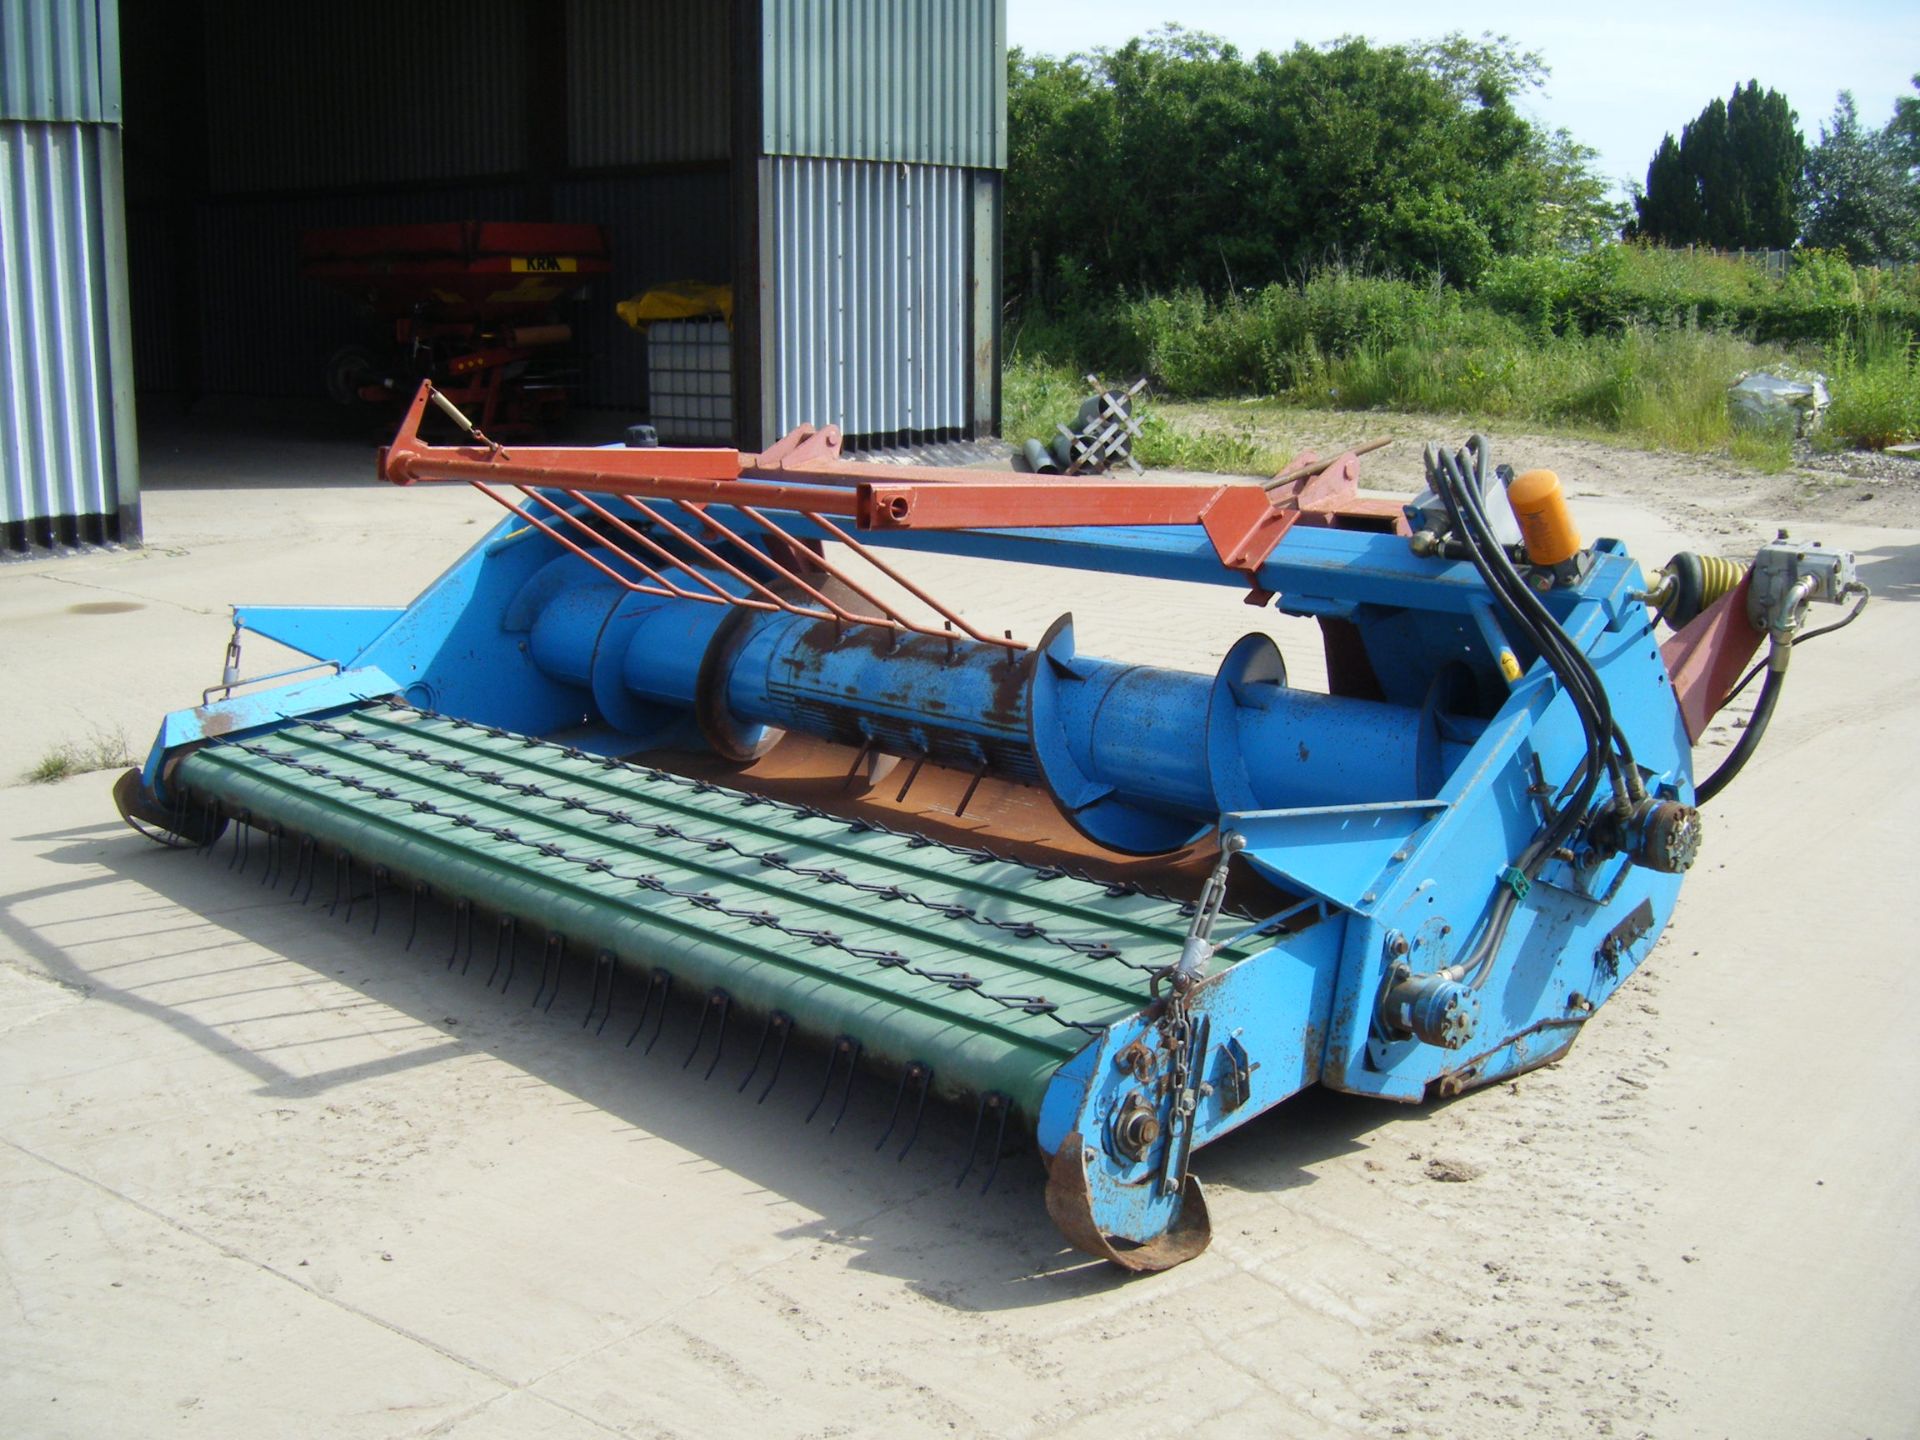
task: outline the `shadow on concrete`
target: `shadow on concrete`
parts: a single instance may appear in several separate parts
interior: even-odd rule
[[[1920,544],[1903,545],[1889,545],[1855,552],[1860,578],[1872,589],[1874,602],[1920,600]]]
[[[397,407],[391,415],[348,412],[323,400],[259,400],[240,397],[210,397],[186,414],[164,403],[140,405],[137,418],[142,490],[215,490],[269,488],[278,485],[309,487],[364,486],[375,478],[376,448],[391,441],[402,414]],[[623,439],[628,416],[618,411],[584,410],[576,412],[541,443],[580,445],[616,443]],[[449,442],[453,431],[428,437]]]
[[[241,866],[228,839],[213,854],[161,849],[113,824],[13,838],[54,846],[42,853],[51,863],[105,868],[105,873],[11,895],[0,912],[0,932],[61,984],[160,1024],[247,1073],[264,1094],[295,1103],[479,1051],[633,1126],[638,1140],[661,1137],[819,1215],[790,1235],[843,1246],[853,1267],[898,1277],[938,1303],[969,1312],[1040,1305],[1125,1284],[1129,1277],[1064,1246],[1045,1213],[1037,1151],[1010,1138],[990,1192],[980,1193],[991,1159],[985,1141],[965,1184],[956,1184],[973,1138],[974,1115],[931,1104],[911,1154],[896,1162],[905,1124],[875,1153],[895,1096],[893,1084],[862,1074],[836,1131],[828,1128],[842,1095],[837,1081],[813,1125],[804,1120],[822,1093],[826,1051],[796,1041],[765,1104],[753,1103],[769,1071],[739,1094],[759,1027],[732,1024],[711,1081],[702,1081],[714,1048],[710,1029],[689,1067],[700,1004],[678,995],[650,1055],[653,1019],[631,1046],[642,986],[624,973],[608,1018],[604,1005],[586,1027],[590,965],[582,958],[567,964],[556,997],[530,1009],[541,968],[538,941],[522,941],[509,986],[487,986],[493,959],[484,927],[470,965],[454,943],[454,909],[429,899],[421,904],[415,941],[408,949],[408,896],[388,894],[374,934],[374,907],[362,896],[349,923],[327,914],[327,876],[304,906],[281,877],[265,888],[265,847],[255,841]],[[302,1074],[277,1064],[274,1043],[243,1043],[223,1029],[145,992],[155,984],[121,977],[116,970],[191,956],[211,963],[156,983],[217,980],[227,988],[192,1003],[332,982],[390,1009],[440,1041],[376,1061]],[[1198,1155],[1195,1171],[1236,1190],[1276,1192],[1307,1184],[1315,1165],[1362,1148],[1361,1137],[1383,1125],[1404,1124],[1419,1111],[1315,1090],[1297,1097]],[[156,898],[153,906],[111,912],[123,920],[151,914],[149,940],[197,933],[195,942],[90,967],[21,916],[23,905],[131,880]],[[277,1020],[291,1025],[327,1008],[308,1003],[244,1021],[251,1036]],[[291,983],[274,975],[290,962],[314,976]],[[120,931],[115,945],[144,935]]]

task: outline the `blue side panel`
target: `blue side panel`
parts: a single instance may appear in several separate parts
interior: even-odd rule
[[[1403,859],[1415,836],[1449,807],[1445,800],[1414,800],[1397,802],[1231,813],[1221,817],[1221,830],[1236,832],[1248,840],[1247,859],[1262,871],[1283,884],[1303,889],[1346,909],[1362,910],[1373,904],[1377,879],[1389,866]]]
[[[235,606],[235,625],[318,659],[345,667],[406,612],[403,608],[370,608],[343,606]]]

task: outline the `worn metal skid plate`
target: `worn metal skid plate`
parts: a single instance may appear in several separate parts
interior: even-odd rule
[[[933,1089],[953,1097],[999,1092],[1030,1119],[1051,1074],[1111,1022],[1147,1005],[1149,976],[1177,956],[1187,925],[1178,902],[639,766],[385,702],[329,720],[311,720],[261,735],[209,744],[187,756],[175,779],[188,804],[210,807],[278,838],[278,863],[324,901],[346,871],[477,908],[577,957],[610,955],[652,984],[663,969],[675,995],[710,1004],[720,989],[732,1014],[789,1016],[799,1030],[827,1040],[850,1036],[871,1060],[931,1068]],[[463,938],[487,959],[503,928],[493,918],[466,925]]]

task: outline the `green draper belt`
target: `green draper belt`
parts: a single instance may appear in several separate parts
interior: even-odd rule
[[[821,1041],[848,1036],[883,1066],[929,1066],[934,1090],[954,1098],[1000,1092],[1031,1122],[1051,1073],[1113,1021],[1148,1004],[1150,975],[1176,959],[1188,924],[1177,902],[996,856],[385,702],[330,720],[312,720],[254,738],[215,742],[189,755],[174,780],[186,803],[213,808],[298,850],[310,894],[322,855],[357,872],[505,917],[657,979],[665,970],[674,995],[723,993],[734,1013],[764,1017],[780,1012]]]

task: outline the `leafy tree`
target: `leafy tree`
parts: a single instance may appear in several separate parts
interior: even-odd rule
[[[1914,185],[1900,154],[1899,115],[1885,131],[1876,131],[1861,124],[1851,92],[1841,91],[1831,121],[1821,127],[1819,142],[1808,155],[1805,174],[1808,199],[1804,239],[1809,246],[1843,251],[1856,262],[1915,259],[1916,252]]]
[[[1907,96],[1896,99],[1894,114],[1887,127],[1889,141],[1899,161],[1911,171],[1920,168],[1920,96]],[[1920,91],[1920,74],[1915,74],[1911,82],[1916,91]]]
[[[1629,215],[1629,206],[1612,198],[1612,186],[1596,169],[1599,151],[1576,140],[1564,127],[1550,133],[1536,129],[1530,143],[1529,164],[1539,179],[1538,201],[1533,218],[1534,239],[1528,251],[1580,251],[1608,241],[1618,234]]]
[[[1752,82],[1736,86],[1729,101],[1714,98],[1693,121],[1684,126],[1678,143],[1667,135],[1650,163],[1645,191],[1636,200],[1636,218],[1628,234],[1671,244],[1701,243],[1718,248],[1786,248],[1798,235],[1798,188],[1807,153],[1794,114],[1783,95]]]
[[[1347,261],[1470,283],[1494,257],[1584,239],[1613,220],[1590,150],[1535,128],[1514,104],[1546,74],[1538,58],[1501,38],[1452,36],[1422,47],[1377,46],[1356,38],[1249,58],[1216,37],[1169,26],[1114,50],[1057,59],[1010,53],[1006,239],[1014,288],[1053,303],[1070,302],[1079,292],[1197,285],[1215,291],[1264,285],[1328,261]]]

